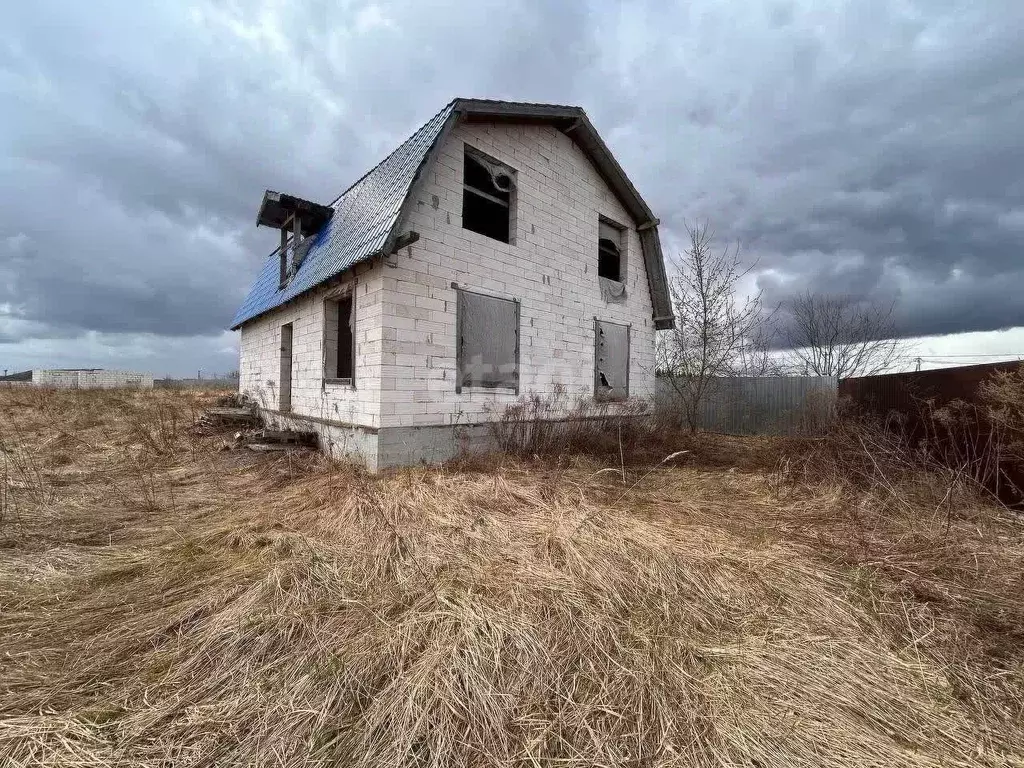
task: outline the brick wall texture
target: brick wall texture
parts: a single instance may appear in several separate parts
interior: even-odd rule
[[[594,393],[594,318],[631,325],[630,395],[650,398],[654,389],[654,332],[650,294],[635,224],[580,149],[567,136],[549,126],[467,123],[456,126],[439,151],[436,162],[414,185],[412,206],[399,231],[416,230],[421,239],[386,259],[365,264],[338,280],[243,326],[241,336],[240,390],[256,397],[266,408],[278,408],[280,368],[280,329],[284,323],[293,323],[292,412],[375,428],[478,423],[488,420],[518,397],[513,391],[456,389],[456,284],[461,288],[520,301],[520,392],[546,395],[563,388],[571,397]],[[466,143],[516,170],[513,242],[506,244],[462,228],[463,156]],[[356,291],[356,382],[354,388],[324,382],[324,300],[353,286]],[[602,215],[626,228],[626,301],[608,303],[602,297],[597,274],[598,222]]]

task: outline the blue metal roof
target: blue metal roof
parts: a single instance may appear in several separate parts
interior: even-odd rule
[[[652,301],[654,325],[659,330],[674,326],[673,312],[657,227],[659,222],[611,153],[582,109],[573,106],[456,98],[432,118],[396,150],[341,195],[333,204],[334,214],[321,230],[306,242],[312,243],[298,270],[283,290],[279,288],[279,262],[277,249],[267,259],[253,287],[232,321],[232,329],[316,287],[347,269],[393,246],[400,213],[416,178],[445,129],[457,117],[489,121],[499,120],[550,124],[570,136],[578,144],[637,223]]]
[[[381,252],[397,224],[401,210],[417,174],[452,113],[454,100],[432,118],[391,154],[348,189],[332,205],[334,215],[313,237],[310,247],[297,272],[282,290],[280,286],[278,249],[270,255],[231,324],[232,329],[308,291],[358,263],[366,260]]]

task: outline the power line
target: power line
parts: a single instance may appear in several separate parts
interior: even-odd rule
[[[975,361],[934,359],[932,358],[922,358],[922,363],[933,365],[938,365],[948,367],[960,367],[978,365],[990,365],[1011,364],[1023,362],[1019,359],[1013,360],[983,360]]]
[[[952,358],[966,358],[989,357],[1011,358],[1024,357],[1024,352],[1020,352],[1016,353],[986,353],[964,354],[937,354],[932,357],[947,359]]]

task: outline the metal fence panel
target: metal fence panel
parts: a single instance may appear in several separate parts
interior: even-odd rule
[[[843,379],[839,388],[840,395],[849,399],[860,408],[883,416],[894,410],[909,416],[917,415],[923,402],[929,401],[941,405],[957,399],[976,403],[978,387],[997,373],[1010,373],[1018,369],[1022,363],[1015,361],[912,372],[896,373]]]
[[[753,435],[765,434],[786,435],[806,435],[821,434],[826,428],[834,410],[837,394],[837,379],[833,377],[735,377],[712,379],[699,409],[697,426],[704,430],[730,434]],[[656,387],[657,407],[674,419],[677,414],[682,424],[685,420],[681,398],[672,382],[666,377],[658,377]],[[677,379],[676,384],[685,389],[688,381]]]

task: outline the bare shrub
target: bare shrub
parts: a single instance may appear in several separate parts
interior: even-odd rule
[[[857,491],[884,488],[897,492],[910,473],[921,469],[919,461],[898,417],[884,421],[862,413],[848,401],[841,400],[837,405],[836,414],[824,436],[805,443],[805,450],[780,457],[776,471],[767,478],[776,489],[800,490],[806,487],[824,485]]]
[[[997,372],[979,386],[978,396],[981,404],[985,409],[985,416],[1002,437],[1001,446],[1001,456],[1006,463],[1015,469],[1013,481],[1019,485],[1020,480],[1024,480],[1024,365],[1020,365],[1012,372]]]
[[[1018,484],[1021,465],[1015,446],[1017,442],[1014,436],[1015,425],[1010,419],[991,418],[991,409],[981,403],[954,400],[939,407],[930,402],[920,403],[922,429],[921,452],[926,457],[930,470],[955,473],[978,487],[990,491],[996,499],[1022,498]]]
[[[741,283],[752,267],[742,265],[738,246],[715,250],[715,233],[707,222],[699,222],[686,228],[690,241],[687,251],[672,263],[673,273],[669,285],[675,318],[675,327],[660,334],[656,346],[657,367],[673,389],[685,422],[691,432],[697,432],[702,405],[713,392],[715,379],[733,375],[764,375],[774,370],[768,321],[762,311],[760,292],[743,300],[737,295]]]
[[[931,399],[915,399],[909,412],[888,414],[885,418],[859,411],[848,402],[842,404],[825,440],[815,445],[815,450],[800,459],[811,469],[808,475],[835,472],[848,482],[863,488],[883,482],[883,476],[901,478],[913,473],[928,473],[931,481],[947,489],[961,485],[1005,503],[1021,504],[1024,498],[1024,374],[1019,370],[999,373],[981,385],[974,401],[954,400],[940,404]]]
[[[562,388],[548,395],[534,394],[523,396],[503,410],[490,424],[492,435],[501,451],[513,456],[526,457],[570,454],[601,455],[624,452],[632,453],[635,447],[654,432],[655,426],[651,410],[645,400],[633,399],[615,403],[598,401],[587,394],[571,399]]]
[[[916,414],[889,413],[885,418],[859,411],[850,401],[841,402],[826,434],[797,456],[786,456],[771,481],[775,483],[827,483],[860,491],[884,492],[892,504],[915,507],[920,500],[902,498],[907,489],[925,483],[940,493],[939,506],[946,510],[947,521],[953,505],[966,494],[987,496],[997,503],[1011,491],[1020,497],[1020,489],[1016,484],[1020,466],[1015,460],[1017,440],[1014,431],[1024,426],[1015,423],[1008,408],[998,417],[991,417],[992,408],[983,404],[954,400],[940,407],[929,401],[918,401]]]
[[[136,411],[130,419],[131,433],[133,438],[140,442],[146,451],[156,456],[166,456],[172,453],[178,446],[181,430],[179,410],[165,403],[161,403],[145,412]]]

